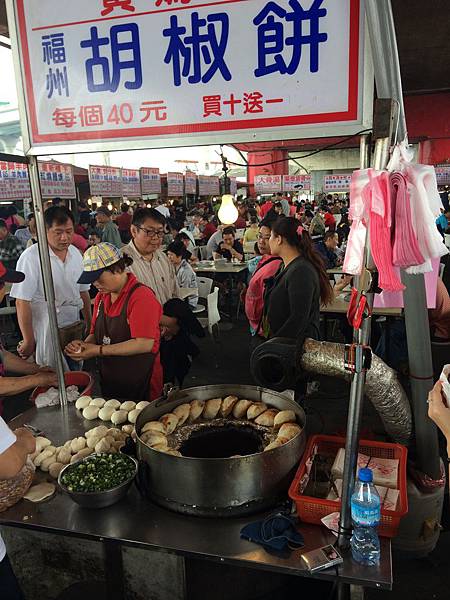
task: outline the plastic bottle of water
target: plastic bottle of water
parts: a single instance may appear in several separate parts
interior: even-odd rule
[[[373,477],[372,470],[367,468],[360,468],[358,475],[358,479],[351,500],[351,511],[354,529],[351,541],[351,546],[353,559],[359,563],[370,566],[378,565],[380,560],[380,544],[376,528],[380,522],[381,512],[381,505],[379,495],[373,483]]]

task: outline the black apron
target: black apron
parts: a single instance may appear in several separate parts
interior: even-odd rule
[[[150,392],[150,384],[156,355],[152,353],[146,353],[130,356],[100,357],[98,361],[102,394],[107,397],[123,400],[132,400],[138,402],[142,400],[149,400]],[[100,302],[94,332],[96,344],[104,345],[121,343],[131,339],[131,333],[127,317],[127,312],[129,301],[134,291],[143,285],[137,282],[130,290],[126,298],[120,315],[116,317],[110,317],[105,314],[103,302]]]

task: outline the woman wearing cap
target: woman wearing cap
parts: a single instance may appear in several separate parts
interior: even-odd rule
[[[132,263],[132,259],[126,255],[122,257],[116,247],[108,243],[101,243],[88,249],[83,257],[84,269],[78,283],[92,283],[100,291],[95,300],[94,311],[90,334],[85,341],[77,340],[67,346],[65,352],[71,358],[79,361],[97,357],[99,362],[100,382],[103,395],[122,399],[145,400],[156,399],[161,395],[163,382],[159,353],[160,333],[159,324],[162,314],[162,308],[151,289],[138,282],[135,276],[126,270]]]

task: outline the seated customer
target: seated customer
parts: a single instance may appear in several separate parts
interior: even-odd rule
[[[318,242],[314,245],[314,249],[317,253],[321,255],[326,269],[332,269],[337,267],[340,262],[338,258],[336,253],[336,249],[338,245],[338,234],[333,231],[327,231],[324,236],[323,241]]]
[[[235,229],[232,227],[227,227],[223,229],[222,236],[222,242],[218,246],[213,255],[215,259],[221,258],[225,258],[230,262],[233,257],[239,261],[243,261],[244,253],[242,245],[235,237]]]
[[[258,221],[257,217],[251,217],[250,220],[250,225],[246,230],[244,234],[243,240],[244,244],[247,243],[252,242],[256,242],[258,238],[259,227],[258,226]]]
[[[198,284],[196,275],[189,263],[184,257],[186,250],[184,244],[180,241],[174,241],[167,247],[167,254],[170,261],[174,266],[176,273],[177,280],[179,288],[189,288],[195,290],[195,294],[188,296],[188,302],[191,307],[195,308],[198,303]]]

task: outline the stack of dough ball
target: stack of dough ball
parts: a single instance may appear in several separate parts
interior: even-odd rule
[[[167,436],[186,423],[193,423],[201,419],[208,421],[221,418],[230,418],[252,421],[258,425],[274,430],[277,434],[276,439],[265,447],[264,451],[272,450],[284,444],[301,432],[302,428],[296,423],[296,413],[291,410],[279,410],[268,406],[263,402],[255,402],[245,399],[240,399],[236,396],[229,396],[223,399],[215,398],[207,401],[195,400],[180,405],[173,409],[173,412],[161,416],[159,420],[145,423],[140,432],[140,438],[146,445],[155,450],[178,456],[179,452],[169,447]]]
[[[138,403],[131,401],[120,402],[114,399],[105,401],[103,398],[92,398],[88,396],[82,396],[75,403],[76,408],[81,411],[84,418],[88,420],[100,419],[106,422],[111,422],[115,425],[120,425],[128,422],[134,425],[141,411],[150,404],[148,401],[142,401]]]
[[[85,436],[80,436],[68,441],[62,446],[56,447],[51,444],[51,441],[44,437],[36,437],[36,451],[30,456],[35,466],[44,472],[48,472],[52,478],[57,479],[61,470],[68,464],[71,464],[86,457],[95,452],[100,453],[117,453],[125,443],[126,439],[133,432],[126,430],[122,431],[116,428],[109,428],[105,425],[101,425],[86,432]],[[86,405],[83,410],[87,409]],[[129,427],[134,428],[131,424]]]

